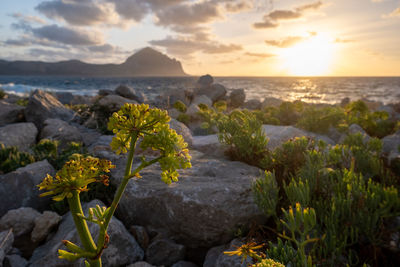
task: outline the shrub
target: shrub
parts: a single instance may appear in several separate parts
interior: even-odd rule
[[[217,122],[217,126],[219,131],[218,135],[220,142],[229,146],[228,154],[233,159],[242,161],[249,164],[266,168],[266,166],[260,166],[269,162],[265,159],[269,157],[269,152],[267,148],[268,141],[262,128],[261,122],[250,112],[245,110],[243,111],[236,110],[227,116],[220,117]]]
[[[0,143],[0,173],[7,173],[15,170],[21,167],[23,167],[34,162],[35,160],[33,156],[32,156],[28,153],[24,152],[20,152],[17,147],[5,147],[4,144]]]
[[[20,99],[18,99],[15,104],[18,105],[26,107],[28,105],[29,101],[28,99],[24,98]]]
[[[304,129],[308,131],[319,133],[327,133],[330,127],[334,127],[337,128],[342,129],[346,127],[345,117],[345,113],[342,108],[334,107],[316,108],[311,106],[305,109],[300,118],[297,124],[297,126]]]
[[[190,116],[184,113],[182,113],[178,115],[177,120],[187,125],[189,124],[191,120]]]
[[[396,127],[396,120],[390,120],[387,112],[383,111],[370,112],[367,106],[363,101],[359,100],[349,104],[346,111],[347,115],[347,120],[349,124],[355,123],[359,125],[371,136],[382,138],[387,135],[391,134],[395,131]]]
[[[254,182],[252,186],[252,190],[254,194],[255,201],[260,208],[269,218],[271,216],[276,217],[276,209],[279,199],[279,188],[274,173],[268,172],[266,171],[264,176],[258,179]]]
[[[2,89],[0,89],[0,99],[3,99],[6,95],[5,91]]]
[[[186,106],[182,101],[179,100],[175,102],[173,106],[174,108],[180,112],[185,113],[187,111],[187,107]]]

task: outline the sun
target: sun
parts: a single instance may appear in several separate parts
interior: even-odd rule
[[[304,41],[286,49],[281,54],[282,58],[283,68],[287,70],[291,75],[300,76],[317,76],[326,75],[331,72],[331,67],[334,54],[334,45],[331,38],[325,35],[318,35],[309,37]]]

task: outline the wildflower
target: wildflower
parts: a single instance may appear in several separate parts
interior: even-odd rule
[[[75,155],[73,159],[67,162],[62,169],[58,171],[54,177],[48,174],[38,186],[40,190],[47,190],[47,192],[41,194],[40,197],[51,195],[56,195],[52,198],[56,201],[60,201],[67,197],[67,198],[71,197],[73,191],[83,192],[84,191],[88,191],[87,185],[94,182],[100,182],[106,185],[109,183],[109,177],[103,173],[109,172],[111,168],[115,168],[115,166],[111,164],[111,162],[107,160],[90,157],[83,158],[81,155]]]

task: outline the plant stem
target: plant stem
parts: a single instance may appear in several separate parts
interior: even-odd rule
[[[129,153],[124,176],[116,192],[112,203],[107,214],[103,225],[100,230],[98,242],[98,247],[97,252],[99,252],[103,249],[105,242],[106,232],[110,221],[116,209],[126,187],[130,179],[130,177],[132,166],[135,149],[136,144],[138,137],[138,133],[134,132],[131,137]]]
[[[77,216],[78,213],[84,215],[82,208],[78,191],[72,191],[72,197],[68,198],[68,202],[73,219],[79,236],[83,246],[87,251],[95,253],[97,249],[85,220]],[[90,266],[95,267],[101,267],[101,258],[94,260],[89,260]]]

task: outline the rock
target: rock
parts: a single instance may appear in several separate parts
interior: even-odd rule
[[[1,217],[0,222],[0,230],[3,231],[12,228],[15,239],[25,234],[30,234],[35,224],[35,218],[41,215],[39,212],[31,208],[27,207],[22,207],[18,209],[9,210],[5,215]]]
[[[155,266],[143,261],[139,261],[139,262],[134,263],[127,266],[128,267],[157,267]]]
[[[8,196],[2,199],[0,206],[0,216],[3,216],[8,210],[15,209],[22,207],[31,207],[41,211],[47,209],[50,203],[50,197],[39,197],[40,193],[37,186],[47,174],[54,175],[56,170],[49,164],[47,160],[33,163],[28,165],[13,172],[0,176],[0,196]]]
[[[3,262],[5,258],[6,254],[3,249],[0,248],[0,267],[3,267]]]
[[[68,123],[59,119],[47,119],[44,123],[43,127],[39,135],[40,139],[47,139],[56,140],[60,142],[60,148],[66,147],[70,142],[77,142],[82,143],[82,136],[78,128],[68,124]]]
[[[221,157],[225,156],[224,155],[225,147],[219,142],[217,133],[212,135],[198,136],[193,136],[193,141],[192,145],[193,149],[197,150],[206,154],[210,156]]]
[[[132,88],[125,85],[120,85],[115,89],[115,93],[123,97],[137,101],[139,103],[143,103],[145,102],[145,98],[144,94]]]
[[[340,106],[343,107],[347,106],[350,102],[350,98],[348,97],[346,97],[342,99],[340,103]]]
[[[172,109],[168,109],[168,114],[171,118],[175,119],[179,117],[178,116],[182,113],[181,112],[174,108],[170,108]]]
[[[243,106],[243,108],[251,110],[256,110],[261,108],[261,102],[257,99],[252,99],[247,101],[246,101]]]
[[[340,132],[334,127],[331,126],[328,130],[327,136],[335,142],[338,143],[343,137],[344,139],[344,134]]]
[[[65,105],[66,104],[71,104],[72,100],[73,100],[74,96],[71,92],[58,92],[56,93],[55,94],[55,95],[58,101]]]
[[[113,136],[109,135],[101,135],[93,144],[92,143],[88,149],[88,152],[96,157],[103,158],[105,158],[113,162],[117,160],[123,156],[119,155],[118,155],[113,152],[110,146]]]
[[[194,90],[195,95],[201,96],[199,95],[205,95],[213,101],[211,102],[215,102],[221,100],[226,96],[227,92],[227,89],[222,85],[217,83],[207,86],[202,86],[195,91]]]
[[[137,103],[137,102],[133,100],[117,95],[107,95],[103,97],[98,101],[98,105],[101,107],[106,108],[111,111],[117,111],[126,103],[138,104]]]
[[[174,103],[178,101],[178,100],[183,102],[186,106],[187,105],[190,103],[190,96],[189,98],[190,92],[188,91],[186,91],[182,89],[169,89],[164,92],[161,98],[164,103],[160,103],[161,105],[165,105],[167,107],[172,107]]]
[[[19,255],[14,254],[12,255],[7,255],[5,259],[5,266],[12,267],[24,267],[28,265],[28,261],[24,258]]]
[[[365,131],[362,127],[357,124],[351,124],[348,129],[348,134],[355,134],[360,133],[362,134],[364,138],[364,142],[368,142],[371,138]],[[343,143],[345,139],[348,136],[344,135],[340,138],[339,143]]]
[[[249,266],[254,263],[250,257],[249,256],[246,260],[242,262],[242,258],[236,255],[233,256],[227,255],[222,252],[218,257],[215,263],[215,267],[245,267]],[[243,242],[238,239],[234,239],[224,251],[233,251],[235,250],[242,245],[243,245]]]
[[[178,261],[178,262],[172,265],[171,267],[197,267],[197,265],[191,262],[185,261]]]
[[[203,267],[215,267],[216,265],[217,260],[221,253],[223,253],[228,247],[228,245],[220,245],[222,246],[211,247],[213,248],[209,249],[205,257],[204,264],[203,262]]]
[[[24,118],[24,107],[6,102],[2,100],[0,100],[0,126],[3,126],[8,124],[22,121]]]
[[[11,251],[13,244],[14,240],[14,236],[12,228],[9,229],[1,232],[0,233],[0,249],[1,249],[7,254]]]
[[[144,253],[135,240],[129,233],[121,222],[113,216],[108,229],[108,233],[110,237],[110,241],[109,245],[104,251],[102,257],[103,266],[124,266],[143,259]],[[30,266],[34,267],[51,266],[71,266],[69,262],[58,258],[58,249],[65,249],[65,248],[61,241],[67,239],[76,244],[81,245],[79,239],[70,211],[63,218],[55,235],[49,239],[46,243],[35,250],[30,260]],[[86,215],[89,207],[93,207],[97,205],[104,206],[104,204],[97,200],[94,200],[83,205],[83,209]],[[98,226],[92,223],[88,225],[91,232],[94,236],[95,241],[98,235]],[[73,266],[80,266],[82,259],[72,265]]]
[[[58,224],[61,220],[63,218],[56,213],[51,211],[44,211],[44,213],[39,216],[35,218],[33,231],[31,233],[31,238],[32,242],[39,242],[45,239],[47,236]]]
[[[142,249],[147,249],[148,246],[150,241],[148,234],[146,230],[143,226],[133,225],[130,229],[130,231]]]
[[[331,145],[333,145],[336,143],[328,137],[323,135],[320,135],[302,130],[292,126],[285,126],[267,125],[263,125],[263,129],[266,135],[269,140],[267,147],[272,150],[280,146],[287,141],[293,138],[305,136],[317,140],[321,140]]]
[[[197,97],[196,95],[192,101],[191,105],[196,105],[198,106],[199,104],[203,104],[207,105],[208,108],[212,107],[212,100],[205,95],[198,95]]]
[[[207,74],[206,75],[200,76],[197,82],[197,85],[201,86],[200,87],[200,88],[205,87],[211,86],[211,85],[214,81],[213,77],[211,75]]]
[[[261,105],[261,109],[263,109],[267,107],[279,107],[282,103],[283,101],[280,99],[272,97],[266,97],[263,101]]]
[[[206,247],[227,242],[232,239],[233,231],[238,225],[248,225],[253,221],[262,223],[264,216],[254,202],[251,190],[251,185],[261,174],[260,169],[238,162],[193,156],[192,161],[192,168],[180,171],[179,181],[169,186],[162,182],[160,176],[161,172],[159,166],[153,165],[140,172],[142,178],[129,183],[117,210],[119,218],[127,225],[138,224],[154,230],[173,240],[190,248]],[[112,183],[117,183],[122,179],[124,171],[123,165],[116,162],[117,167],[112,174]]]
[[[7,125],[0,128],[0,143],[2,143],[6,146],[16,146],[19,150],[24,151],[29,151],[30,146],[36,143],[36,137],[38,133],[38,130],[34,124],[29,122],[27,123],[16,123]]]
[[[104,96],[111,95],[115,94],[115,91],[111,90],[104,89],[100,89],[98,92],[99,97],[100,96]]]
[[[191,119],[198,119],[199,117],[198,113],[200,112],[200,108],[195,104],[191,104],[188,108],[186,112],[186,114],[190,116],[191,117],[193,118]]]
[[[185,253],[185,247],[174,242],[170,240],[164,239],[157,239],[149,245],[146,251],[146,261],[152,264],[157,266],[162,265],[170,266],[175,263],[179,261],[184,259]]]
[[[173,119],[168,123],[170,124],[170,128],[173,129],[184,138],[185,142],[187,142],[189,147],[191,147],[193,143],[193,137],[191,132],[189,128],[184,124],[174,119]]]
[[[25,109],[25,117],[28,122],[32,122],[40,129],[41,129],[45,120],[49,118],[57,118],[65,121],[69,121],[73,118],[74,112],[66,107],[61,103],[52,95],[46,92],[39,90],[35,90],[29,98],[28,106]]]
[[[386,136],[382,139],[383,147],[382,151],[385,153],[389,154],[393,152],[398,153],[400,152],[399,150],[400,142],[400,131],[399,131],[394,134]]]
[[[245,93],[244,89],[235,89],[231,91],[229,98],[229,103],[231,107],[236,108],[240,107],[244,104],[246,96]]]

